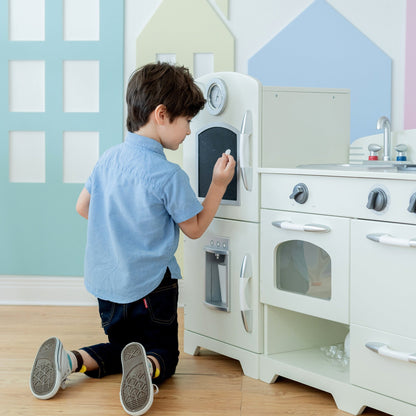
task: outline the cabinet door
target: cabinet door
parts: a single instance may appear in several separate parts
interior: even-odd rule
[[[416,384],[416,369],[415,365],[416,355],[416,340],[394,335],[390,333],[375,330],[355,325],[351,325],[350,376],[351,383],[359,386],[412,404],[416,404],[416,397],[414,392],[414,388]]]
[[[237,162],[238,168],[230,186],[238,193],[230,199],[237,197],[236,205],[224,200],[219,207],[215,217],[255,222],[259,222],[259,176],[257,172],[259,153],[261,113],[260,108],[262,91],[260,83],[253,78],[245,75],[229,72],[221,72],[214,75],[225,83],[228,92],[226,107],[222,113],[217,115],[210,114],[207,105],[192,121],[192,132],[183,145],[183,166],[189,176],[191,184],[196,194],[202,198],[199,192],[199,181],[198,177],[201,171],[207,168],[206,177],[209,186],[212,173],[212,166],[207,167],[206,162],[210,159],[214,161],[229,148]],[[211,131],[216,138],[214,146],[208,144],[201,156],[202,165],[197,163],[199,159],[198,152],[199,133]],[[235,144],[230,146],[224,142],[222,148],[217,128],[224,128],[237,134]],[[199,86],[205,91],[213,78],[213,74],[207,74],[197,79]],[[216,131],[211,130],[214,126]]]
[[[261,210],[261,282],[261,302],[278,307],[343,323],[348,323],[349,319],[349,219],[318,215],[269,210]]]
[[[259,224],[229,220],[214,219],[202,238],[195,240],[185,239],[184,250],[184,291],[185,313],[185,329],[254,352],[262,352],[263,338],[263,329],[262,310],[259,306],[259,265],[258,261],[259,229]],[[227,310],[215,307],[215,302],[207,302],[206,286],[207,266],[207,253],[211,256],[211,244],[219,239],[228,239],[227,256],[228,269],[230,296]]]
[[[415,300],[416,286],[415,272],[416,268],[416,247],[409,247],[411,238],[416,238],[416,226],[359,220],[353,220],[351,230],[351,322],[356,324],[407,337],[416,338],[416,327],[414,321],[416,313],[416,304]]]

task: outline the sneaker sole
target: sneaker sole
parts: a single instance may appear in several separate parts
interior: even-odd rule
[[[58,391],[60,387],[60,383],[58,358],[62,349],[62,344],[59,339],[54,337],[47,340],[43,343],[39,349],[32,368],[30,379],[30,388],[33,395],[39,399],[48,399],[54,396]]]
[[[120,391],[120,400],[123,407],[126,412],[131,415],[136,416],[146,413],[153,403],[153,386],[147,364],[147,359],[145,350],[141,344],[135,343],[129,343],[123,350],[121,354],[121,358],[123,373]]]

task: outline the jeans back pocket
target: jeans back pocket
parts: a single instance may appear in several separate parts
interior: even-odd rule
[[[151,320],[155,323],[165,325],[169,325],[173,323],[177,316],[178,288],[178,284],[175,279],[172,284],[158,288],[145,297],[146,300]]]

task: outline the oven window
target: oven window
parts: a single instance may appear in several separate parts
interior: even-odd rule
[[[278,289],[317,298],[331,300],[331,260],[327,252],[321,248],[311,243],[300,240],[290,240],[279,245],[276,251],[275,265],[276,275],[276,285]]]
[[[222,127],[211,127],[199,133],[198,138],[198,197],[204,198],[208,191],[212,178],[213,168],[218,158],[229,148],[235,160],[238,160],[237,149],[237,134],[229,129]],[[224,195],[223,200],[233,201],[237,201],[237,175],[235,174]]]

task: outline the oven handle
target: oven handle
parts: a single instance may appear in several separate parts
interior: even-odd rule
[[[326,233],[331,231],[331,228],[325,225],[319,224],[298,224],[288,221],[275,221],[271,223],[274,226],[281,229],[297,231],[314,232],[319,232]]]
[[[240,273],[239,286],[240,307],[241,315],[245,331],[251,334],[252,330],[252,315],[253,311],[249,306],[246,297],[247,288],[250,280],[252,277],[252,271],[251,258],[249,254],[246,254],[243,259]]]
[[[400,351],[396,351],[392,350],[385,344],[378,342],[368,342],[364,345],[370,350],[382,356],[391,358],[403,361],[414,363],[416,364],[416,353],[409,353]]]
[[[252,126],[252,119],[251,112],[247,110],[244,115],[241,128],[240,139],[240,147],[239,151],[240,155],[240,167],[242,179],[244,186],[247,191],[251,191],[252,187],[253,177],[252,168],[250,165],[250,137],[252,134],[253,127]]]
[[[411,247],[416,248],[416,239],[411,239],[399,238],[392,236],[388,234],[379,233],[376,233],[372,234],[368,234],[366,237],[371,240],[375,242],[387,245],[390,245],[402,247]]]

